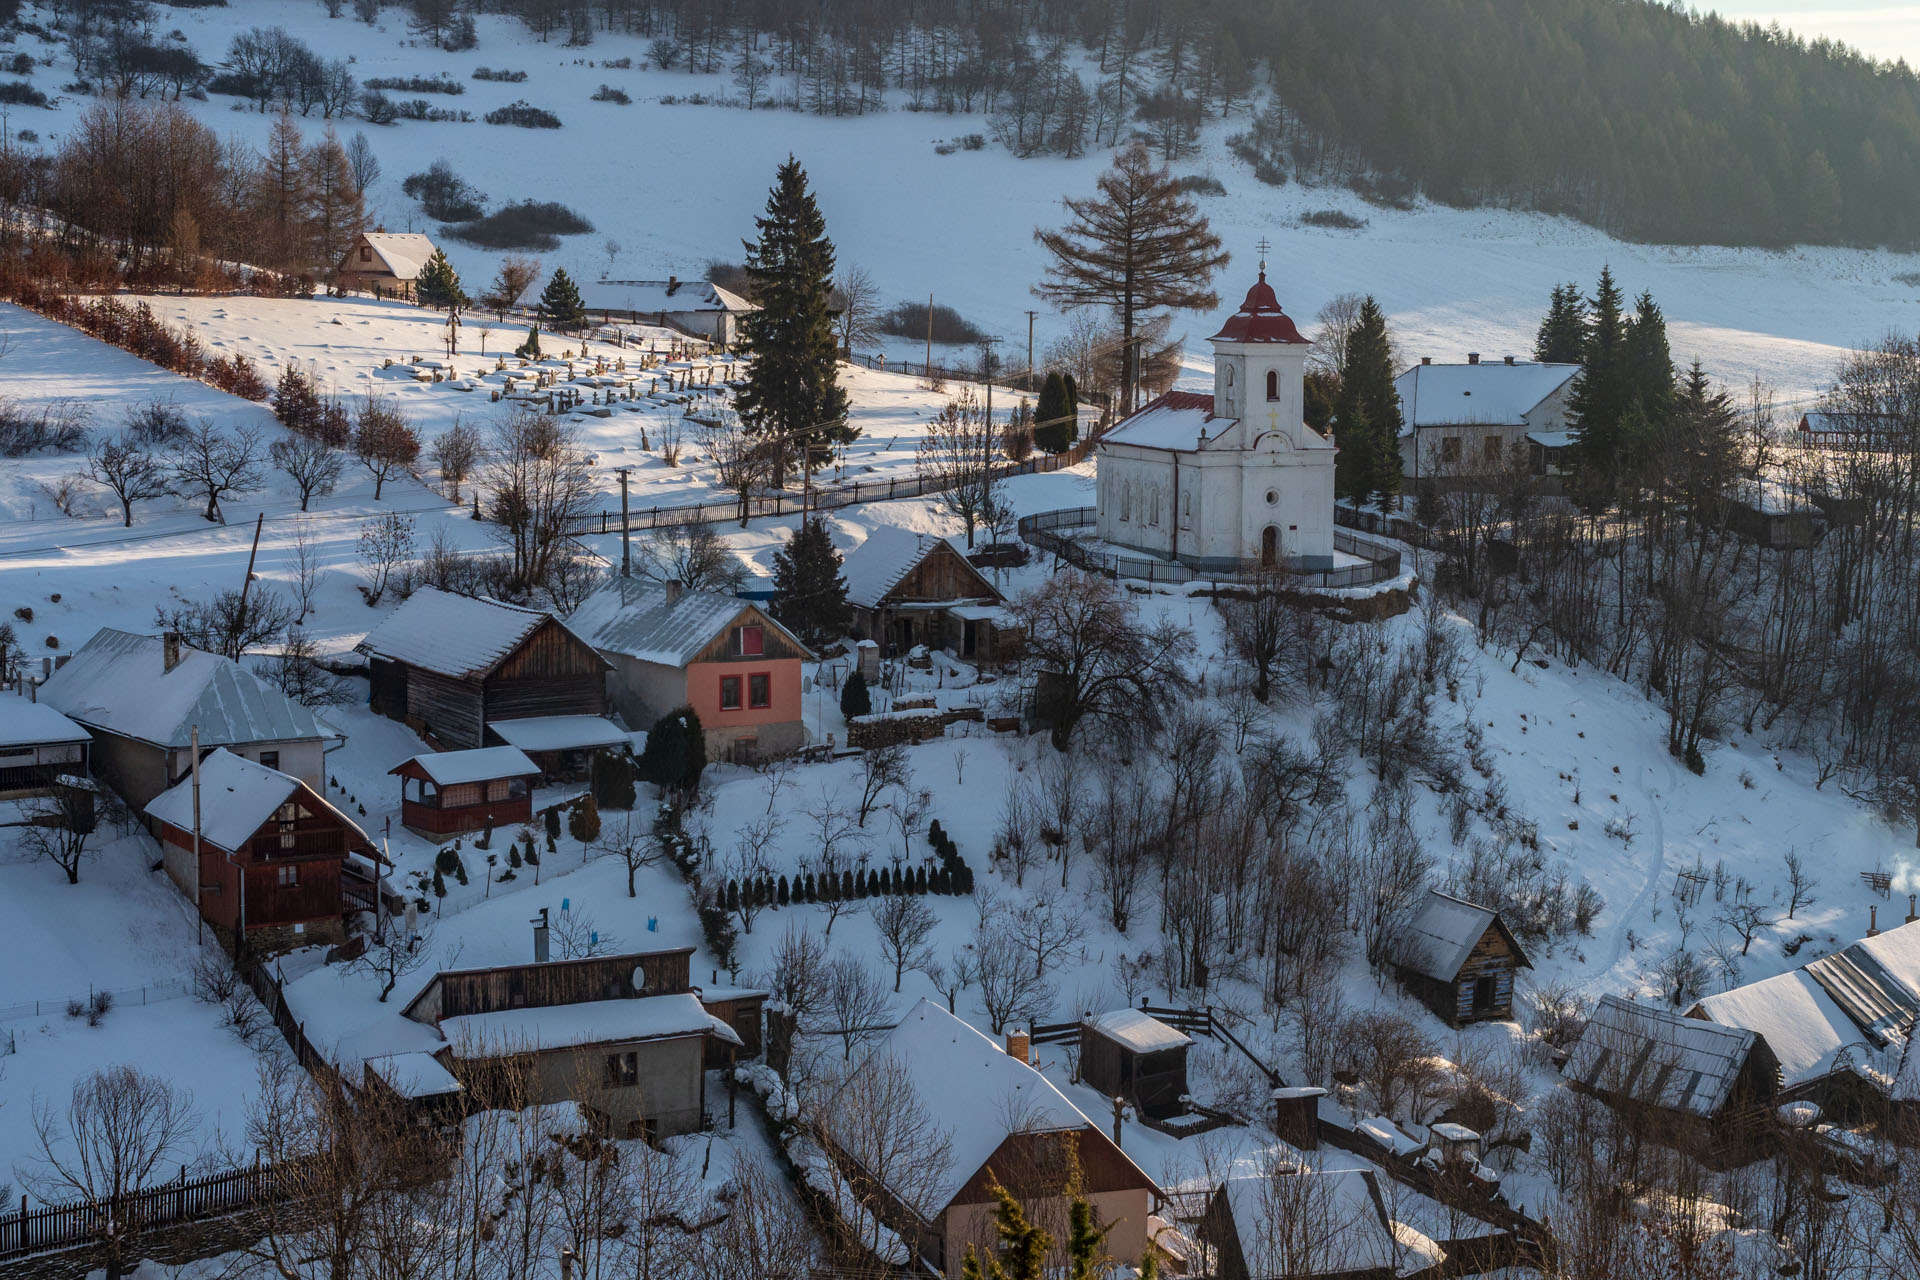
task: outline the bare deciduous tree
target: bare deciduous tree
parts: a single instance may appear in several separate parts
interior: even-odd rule
[[[402,928],[388,928],[377,938],[371,939],[365,951],[352,964],[354,971],[371,975],[380,986],[378,1000],[384,1003],[401,980],[425,966],[430,958],[434,926],[423,916],[410,935]]]
[[[572,430],[549,416],[520,410],[498,424],[480,481],[486,494],[493,534],[510,549],[513,585],[527,591],[545,583],[573,531],[586,514],[593,490],[591,476]]]
[[[1016,599],[1012,607],[1026,634],[1026,657],[1041,673],[1035,702],[1051,724],[1050,741],[1064,752],[1082,721],[1095,721],[1122,741],[1157,723],[1161,710],[1185,682],[1180,659],[1190,646],[1187,631],[1171,621],[1144,624],[1135,605],[1109,578],[1068,568]]]
[[[869,272],[855,264],[843,264],[834,282],[835,301],[841,310],[834,321],[844,358],[852,359],[855,346],[869,346],[877,342],[880,336],[877,326],[880,296],[878,287]]]
[[[414,519],[410,516],[395,512],[386,512],[362,523],[358,543],[359,559],[366,570],[368,581],[364,591],[369,605],[377,605],[382,598],[395,571],[412,560],[414,544]]]
[[[869,910],[880,944],[882,955],[893,968],[895,977],[893,992],[900,992],[903,973],[908,969],[916,969],[931,961],[932,951],[926,944],[938,921],[930,907],[919,896],[894,892],[874,902]]]
[[[273,465],[288,476],[299,492],[302,512],[308,511],[311,497],[331,495],[344,469],[344,460],[339,452],[316,437],[294,434],[273,442],[268,451]]]
[[[167,467],[161,457],[151,452],[127,433],[113,440],[101,440],[89,457],[87,477],[113,493],[122,507],[124,527],[131,528],[133,504],[166,495],[172,491]]]
[[[456,420],[454,424],[436,438],[432,448],[433,457],[443,482],[447,487],[447,498],[456,503],[461,500],[460,490],[462,483],[472,475],[483,450],[483,443],[479,432],[465,422]]]
[[[418,459],[422,449],[420,438],[404,414],[395,406],[375,401],[370,390],[367,401],[360,409],[351,442],[355,456],[375,480],[374,502],[381,500],[384,483],[393,476],[407,474]]]
[[[747,566],[730,548],[713,523],[700,521],[663,525],[652,530],[641,542],[634,569],[650,581],[673,584],[690,591],[732,592],[747,576]]]
[[[187,429],[166,458],[176,490],[186,496],[205,497],[205,518],[212,522],[221,520],[219,506],[221,498],[259,488],[263,478],[260,467],[262,458],[261,435],[256,429],[241,427],[225,432],[208,420],[203,419]]]
[[[636,876],[639,870],[666,860],[668,855],[665,846],[652,834],[649,823],[638,820],[631,810],[623,814],[619,823],[603,820],[601,837],[591,846],[596,855],[615,858],[625,866],[629,898],[637,897]]]
[[[19,802],[25,824],[19,828],[21,846],[33,856],[53,863],[64,873],[69,884],[77,884],[83,861],[98,851],[88,845],[97,827],[96,807],[103,799],[86,779],[75,779],[75,786],[62,782],[55,785],[47,795],[31,797]]]
[[[992,1033],[996,1036],[1003,1034],[1007,1026],[1017,1021],[1030,1021],[1045,1015],[1054,997],[1054,986],[1048,981],[1035,973],[1030,952],[1018,935],[1004,926],[991,925],[975,937],[975,977]]]
[[[863,1043],[879,1032],[888,1007],[888,994],[883,983],[857,955],[843,952],[835,956],[828,966],[823,993],[823,1012],[833,1025],[824,1030],[840,1038],[843,1050],[843,1060],[850,1060],[855,1046]]]
[[[939,508],[963,522],[968,548],[974,545],[976,529],[984,522],[996,483],[994,468],[999,442],[994,425],[969,385],[930,420],[917,450],[916,470],[924,491],[932,493]]]

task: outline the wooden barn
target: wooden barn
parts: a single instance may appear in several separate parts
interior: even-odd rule
[[[887,656],[901,656],[916,646],[950,650],[958,656],[983,660],[994,658],[1016,633],[1001,592],[946,539],[889,526],[877,528],[842,560],[856,635],[876,641]]]
[[[741,1035],[704,1005],[689,982],[690,948],[436,973],[401,1013],[410,1020],[436,1027],[446,1047],[438,1053],[457,1078],[512,1072],[524,1087],[527,1105],[576,1100],[616,1135],[665,1137],[697,1131],[704,1122],[707,1048],[715,1040],[740,1049]]]
[[[87,778],[91,737],[86,729],[53,707],[15,695],[0,693],[0,798],[43,793],[52,787],[56,779],[65,775]]]
[[[532,717],[571,716],[601,717],[606,711],[605,675],[609,664],[563,623],[548,612],[423,587],[384,620],[356,648],[368,657],[371,706],[448,750],[488,746],[488,730],[495,722]]]
[[[1512,1019],[1514,977],[1519,968],[1532,968],[1519,944],[1494,911],[1431,889],[1394,947],[1396,968],[1406,988],[1453,1027],[1479,1021]]]
[[[1183,1097],[1188,1093],[1187,1058],[1192,1042],[1187,1035],[1134,1008],[1085,1017],[1079,1027],[1080,1078],[1107,1097],[1126,1098],[1147,1118],[1162,1119],[1185,1112]]]
[[[300,779],[216,748],[200,764],[198,783],[199,831],[195,836],[196,786],[191,776],[145,805],[145,813],[157,824],[166,870],[208,921],[229,940],[243,934],[249,947],[268,952],[344,940],[344,916],[351,910],[372,908],[376,861],[384,860],[371,839],[353,821]]]
[[[388,772],[402,778],[402,822],[408,829],[432,836],[532,823],[532,790],[540,770],[524,752],[510,746],[415,755]]]
[[[1213,1256],[1213,1280],[1384,1280],[1441,1274],[1430,1244],[1396,1230],[1374,1170],[1301,1168],[1229,1177],[1213,1192],[1199,1225],[1199,1234]]]

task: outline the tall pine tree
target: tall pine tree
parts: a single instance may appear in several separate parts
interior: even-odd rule
[[[1377,499],[1383,508],[1400,492],[1401,480],[1398,440],[1402,423],[1399,401],[1395,388],[1391,345],[1383,312],[1373,297],[1366,298],[1348,336],[1334,423],[1335,439],[1339,449],[1335,481],[1337,495],[1361,502]]]
[[[847,425],[847,397],[837,380],[837,343],[830,310],[835,252],[800,163],[792,157],[779,168],[764,216],[756,220],[760,239],[746,244],[746,270],[760,308],[742,319],[744,344],[752,359],[734,405],[750,431],[774,438],[772,484],[783,487],[789,462],[796,452],[803,452],[808,469],[825,459],[827,444],[851,441],[856,433]]]
[[[815,649],[847,634],[851,620],[846,598],[846,583],[841,574],[842,556],[833,546],[823,517],[804,518],[786,545],[774,553],[774,593],[770,607],[775,618]]]
[[[1621,484],[1628,453],[1622,436],[1634,397],[1626,359],[1627,328],[1623,294],[1605,266],[1588,305],[1590,317],[1582,370],[1575,378],[1568,397],[1567,418],[1579,434],[1573,448],[1577,487],[1581,501],[1593,510],[1611,501]]]
[[[1073,403],[1069,395],[1067,379],[1058,370],[1047,373],[1038,397],[1033,438],[1036,447],[1051,454],[1063,453],[1071,447],[1077,438],[1077,422]]]
[[[1583,362],[1588,336],[1588,315],[1586,301],[1577,284],[1554,285],[1548,311],[1539,328],[1534,347],[1534,358],[1540,362],[1577,364]]]
[[[587,312],[577,287],[563,267],[556,269],[539,298],[539,316],[547,328],[559,332],[569,332],[584,329],[588,322]]]
[[[466,306],[469,301],[461,286],[460,279],[441,249],[436,248],[431,256],[421,269],[416,280],[416,297],[421,305],[435,310],[457,310]]]

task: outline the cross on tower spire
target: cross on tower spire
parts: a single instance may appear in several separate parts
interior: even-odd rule
[[[1266,238],[1262,237],[1257,243],[1256,247],[1259,254],[1259,270],[1261,278],[1264,279],[1267,266],[1267,255],[1271,246]]]

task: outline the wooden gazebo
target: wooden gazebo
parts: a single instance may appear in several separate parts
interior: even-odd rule
[[[485,828],[525,824],[532,821],[532,788],[541,771],[525,753],[516,747],[505,746],[416,755],[389,771],[402,778],[402,822],[407,828],[430,835],[447,835]]]

